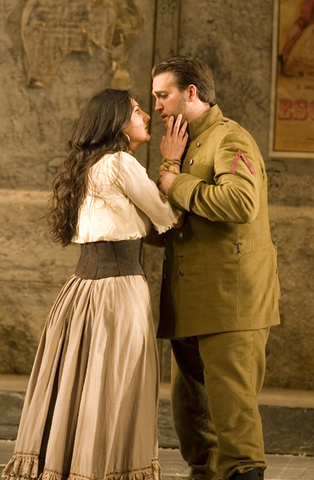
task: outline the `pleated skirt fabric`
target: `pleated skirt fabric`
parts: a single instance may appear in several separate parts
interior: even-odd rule
[[[48,317],[36,356],[24,404],[14,455],[2,474],[6,477],[27,479],[58,480],[68,479],[77,480],[125,480],[160,479],[160,469],[157,458],[158,451],[157,436],[158,370],[157,352],[148,285],[143,275],[132,275],[89,280],[73,275],[63,287]]]

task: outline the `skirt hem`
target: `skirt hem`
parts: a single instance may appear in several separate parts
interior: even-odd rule
[[[160,480],[161,475],[160,466],[157,459],[153,458],[150,465],[142,468],[118,470],[114,472],[111,472],[103,476],[98,476],[94,474],[89,475],[74,472],[70,472],[69,475],[43,468],[45,470],[38,476],[39,461],[38,456],[29,454],[15,454],[2,472],[2,477],[11,480],[66,480],[64,479],[73,480],[147,480]]]

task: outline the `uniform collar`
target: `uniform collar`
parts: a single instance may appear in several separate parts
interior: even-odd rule
[[[223,116],[222,112],[218,106],[219,105],[215,105],[206,111],[199,117],[189,124],[189,132],[190,140],[193,140],[201,134],[206,130],[210,128],[213,124],[221,120]]]

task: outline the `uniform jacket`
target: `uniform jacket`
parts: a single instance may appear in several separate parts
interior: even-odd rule
[[[278,300],[280,296],[277,268],[276,248],[272,242],[269,223],[267,196],[267,179],[264,162],[258,147],[251,135],[237,123],[223,116],[217,104],[190,124],[189,129],[191,142],[182,166],[182,170],[169,189],[168,198],[172,204],[187,211],[183,227],[167,232],[164,261],[158,336],[162,338],[174,338],[230,331],[264,328],[279,323]]]

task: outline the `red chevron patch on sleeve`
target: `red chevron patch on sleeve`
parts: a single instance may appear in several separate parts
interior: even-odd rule
[[[234,160],[230,173],[236,173],[236,168],[240,157],[242,158],[249,169],[252,175],[256,173],[253,168],[243,151],[239,149]]]

